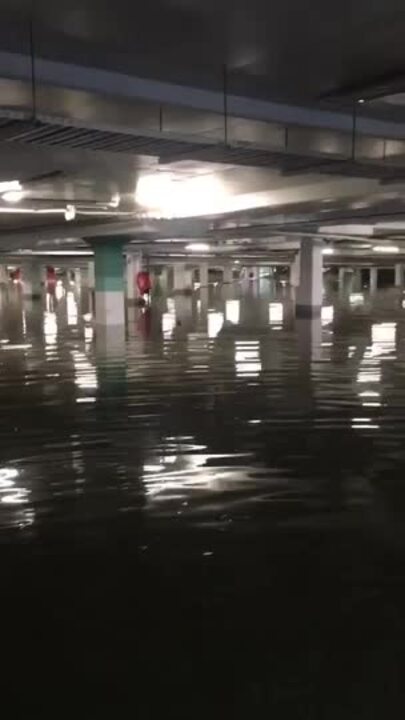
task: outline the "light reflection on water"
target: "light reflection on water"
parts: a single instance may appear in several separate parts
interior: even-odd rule
[[[336,491],[339,486],[339,508],[372,507],[376,491],[384,492],[383,472],[389,465],[399,478],[403,472],[404,422],[405,314],[400,303],[380,297],[358,304],[327,296],[321,317],[314,320],[295,320],[293,304],[285,288],[271,299],[250,292],[244,296],[237,287],[233,299],[214,288],[209,297],[156,299],[151,311],[133,311],[127,339],[103,337],[94,326],[82,297],[69,289],[28,308],[15,301],[3,303],[0,344],[0,385],[1,416],[0,527],[24,529],[55,520],[66,523],[115,516],[124,511],[194,520],[203,517],[219,523],[225,512],[236,523],[254,522],[258,514],[279,522],[295,522],[336,508]]]

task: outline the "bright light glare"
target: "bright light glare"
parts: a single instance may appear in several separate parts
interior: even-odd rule
[[[189,251],[196,252],[205,252],[209,251],[210,247],[209,244],[205,243],[192,243],[187,245],[185,249]]]
[[[349,299],[351,305],[363,305],[364,303],[364,297],[362,293],[352,293],[354,294],[350,294]]]
[[[0,182],[0,194],[13,191],[18,191],[22,190],[22,188],[21,183],[17,180],[14,180],[10,181],[4,181]]]
[[[240,300],[227,300],[226,303],[225,312],[226,320],[231,323],[236,325],[239,323],[240,315]]]
[[[269,325],[280,324],[283,322],[283,307],[282,303],[269,303]]]
[[[373,343],[377,342],[382,343],[390,343],[394,344],[396,335],[396,323],[379,323],[372,325],[372,339]]]
[[[74,205],[70,204],[69,203],[66,207],[65,212],[65,219],[67,222],[72,221],[75,219],[76,215],[76,209]]]
[[[321,311],[321,315],[322,325],[324,326],[329,324],[333,322],[334,316],[334,307],[332,306],[324,306]]]
[[[68,292],[66,298],[67,321],[69,326],[77,325],[78,319],[78,310],[77,303],[74,296],[73,292]]]
[[[21,200],[24,196],[24,192],[21,190],[11,190],[2,194],[2,199],[7,202],[12,203],[17,203],[21,201]]]
[[[57,250],[35,251],[19,251],[18,254],[21,255],[50,256],[93,256],[94,254],[92,250],[83,250],[79,249],[77,250]]]
[[[58,331],[56,314],[54,312],[50,312],[46,311],[44,315],[43,329],[45,338],[46,345],[52,345],[56,344]]]
[[[383,245],[379,246],[375,246],[373,247],[373,251],[379,253],[386,253],[388,254],[393,253],[399,253],[400,250],[398,246],[388,245]]]
[[[112,197],[110,203],[109,202],[110,207],[117,208],[120,204],[121,199],[119,193],[115,193]]]
[[[224,314],[221,312],[209,311],[208,316],[208,334],[209,338],[216,338],[223,326],[224,322]]]
[[[215,213],[223,211],[226,197],[225,189],[220,180],[212,175],[206,176],[197,176],[190,178],[183,178],[172,172],[157,172],[154,174],[142,176],[138,181],[135,194],[135,201],[152,213],[165,217],[183,217]]]
[[[238,377],[258,377],[262,369],[262,364],[260,360],[260,345],[259,341],[235,341],[235,361],[236,373]]]
[[[55,296],[57,300],[60,300],[64,295],[64,289],[63,284],[61,280],[58,280],[56,284],[55,292]]]
[[[322,254],[325,255],[333,255],[335,252],[336,251],[332,248],[328,247],[322,249]]]

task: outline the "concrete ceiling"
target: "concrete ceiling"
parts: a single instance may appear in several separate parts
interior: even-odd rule
[[[287,0],[271,2],[264,0],[157,0],[152,3],[135,3],[129,0],[97,0],[60,0],[56,3],[49,0],[1,0],[0,46],[13,52],[26,52],[29,44],[28,22],[33,16],[36,50],[41,57],[117,70],[122,72],[214,89],[222,88],[222,67],[227,64],[232,92],[271,99],[281,98],[315,103],[325,94],[365,85],[398,76],[404,61],[403,39],[405,27],[405,13],[402,0],[361,0],[326,3],[321,0]]]
[[[222,253],[265,253],[312,234],[319,234],[337,245],[370,242],[402,243],[405,236],[405,113],[402,75],[405,10],[397,0],[337,3],[332,7],[318,0],[306,5],[298,0],[285,2],[205,0],[161,0],[149,7],[130,2],[58,2],[0,1],[0,181],[19,180],[25,196],[12,206],[0,198],[0,251],[8,253],[35,248],[80,246],[84,237],[122,232],[157,255],[171,251],[167,242],[204,238]],[[138,191],[146,177],[159,187],[163,208],[144,206]],[[77,217],[71,222],[64,221],[66,205],[74,204]],[[177,208],[171,219],[170,204]]]

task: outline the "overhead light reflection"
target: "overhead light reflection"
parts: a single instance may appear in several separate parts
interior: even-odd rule
[[[78,319],[78,307],[73,292],[68,292],[66,297],[66,301],[67,319],[68,326],[72,326],[77,325]]]
[[[240,318],[240,300],[227,300],[225,306],[225,316],[227,321],[233,324],[238,325]]]
[[[364,295],[361,293],[354,293],[350,294],[349,299],[350,304],[355,306],[357,305],[359,306],[364,304]]]
[[[238,377],[257,377],[260,373],[262,369],[262,364],[260,358],[260,345],[259,341],[235,341],[235,363],[236,373]]]
[[[378,253],[395,254],[400,252],[400,248],[398,246],[390,245],[383,245],[379,246],[375,246],[373,247],[373,251]]]
[[[323,306],[321,312],[321,316],[322,326],[326,326],[332,323],[334,318],[334,307],[332,306]]]
[[[269,303],[269,325],[278,325],[282,324],[283,320],[284,309],[282,303]]]
[[[207,318],[208,324],[208,337],[213,338],[217,337],[223,326],[224,322],[224,313],[220,312],[209,310]]]
[[[57,335],[58,331],[56,314],[53,312],[45,311],[44,315],[44,319],[43,328],[45,339],[46,345],[55,345],[57,340]]]

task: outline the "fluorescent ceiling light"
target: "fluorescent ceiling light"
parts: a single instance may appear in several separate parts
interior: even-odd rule
[[[14,190],[10,190],[2,194],[2,199],[7,202],[12,203],[19,203],[24,196],[24,193],[22,189],[16,189]]]
[[[210,250],[210,248],[209,244],[205,243],[191,243],[187,245],[185,249],[189,251],[196,252],[206,252]]]
[[[11,191],[18,191],[22,190],[22,188],[21,183],[17,180],[13,180],[11,181],[4,181],[0,182],[0,194],[5,193]]]
[[[335,251],[333,248],[327,247],[322,249],[322,254],[325,255],[333,255]]]
[[[70,204],[69,203],[66,207],[65,212],[65,219],[67,222],[72,221],[75,219],[76,215],[76,209],[74,205]]]
[[[391,254],[394,253],[399,253],[400,250],[398,246],[390,245],[383,245],[379,246],[374,246],[373,249],[374,252]]]
[[[225,202],[228,196],[224,185],[219,178],[212,175],[196,175],[188,177],[172,172],[165,172],[161,171],[153,174],[141,176],[138,181],[135,193],[135,201],[146,210],[149,216],[170,217],[183,217],[224,212],[226,208]]]
[[[66,250],[32,251],[23,250],[18,252],[19,255],[24,255],[47,256],[93,256],[93,251],[89,250],[80,249],[76,250],[70,250]]]
[[[114,193],[109,204],[111,208],[117,208],[119,205],[121,200],[120,195],[119,193]]]

